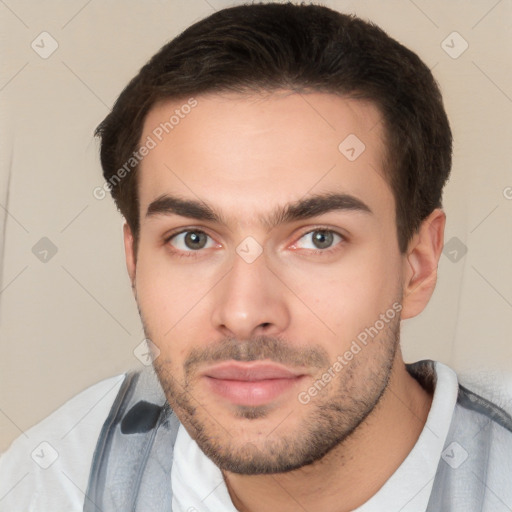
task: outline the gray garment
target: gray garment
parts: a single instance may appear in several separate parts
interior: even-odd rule
[[[512,511],[512,419],[509,414],[484,398],[476,394],[459,384],[457,403],[435,478],[433,488],[428,505],[427,512],[441,511],[494,512]],[[497,475],[499,480],[507,482],[507,497],[500,495],[504,484],[497,485]]]
[[[128,373],[123,383],[100,433],[93,457],[88,487],[84,503],[84,512],[106,511],[111,512],[172,512],[171,470],[173,458],[173,450],[180,423],[168,405],[156,376],[151,368],[145,371]]]
[[[171,472],[173,457],[173,449],[180,423],[168,405],[160,385],[151,368],[142,372],[128,374],[121,388],[101,431],[94,455],[83,512],[109,511],[114,512],[172,512]],[[457,402],[449,431],[434,481],[427,512],[497,512],[512,510],[488,484],[489,472],[501,473],[500,478],[508,478],[512,487],[512,419],[508,413],[484,398],[459,385]],[[434,361],[427,360],[407,365],[408,371],[428,390],[435,390],[436,380]],[[506,467],[491,467],[497,453],[501,454],[498,459],[511,461]]]

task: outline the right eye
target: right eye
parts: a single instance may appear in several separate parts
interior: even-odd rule
[[[208,248],[215,247],[215,243],[211,237],[202,231],[198,230],[186,230],[170,236],[167,241],[175,249],[179,251],[189,252],[193,252]]]

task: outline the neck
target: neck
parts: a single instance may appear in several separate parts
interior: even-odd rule
[[[388,387],[376,407],[351,435],[319,461],[294,471],[279,474],[250,476],[224,472],[224,477],[234,505],[241,512],[294,512],[298,509],[305,510],[321,510],[325,512],[348,512],[363,504],[375,494],[403,462],[414,446],[425,424],[433,397],[407,372],[400,351],[398,351]]]

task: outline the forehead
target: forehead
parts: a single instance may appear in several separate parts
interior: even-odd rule
[[[380,112],[372,103],[321,93],[304,94],[281,92],[263,95],[212,94],[158,103],[152,108],[145,120],[141,142],[153,146],[139,166],[139,196],[142,216],[152,201],[166,193],[204,201],[229,215],[235,211],[239,222],[243,215],[264,214],[266,209],[300,199],[309,194],[332,192],[348,193],[372,205],[377,212],[392,212],[394,207],[393,196],[383,173],[385,146]]]

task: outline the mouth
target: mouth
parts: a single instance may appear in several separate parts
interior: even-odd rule
[[[267,404],[289,392],[307,376],[304,372],[295,371],[278,364],[259,361],[247,363],[228,361],[209,367],[203,372],[203,376],[210,390],[215,394],[227,400],[234,405],[253,406],[258,406]]]

